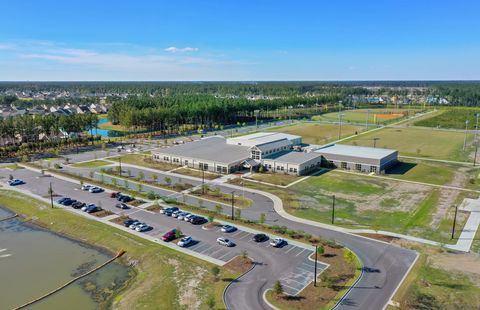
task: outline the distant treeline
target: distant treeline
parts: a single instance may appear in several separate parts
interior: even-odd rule
[[[319,97],[291,97],[283,99],[263,100],[249,100],[242,98],[216,98],[212,96],[200,96],[196,95],[188,96],[160,97],[136,97],[114,102],[108,113],[110,121],[114,124],[119,124],[127,128],[140,128],[157,131],[163,130],[176,131],[183,125],[189,125],[194,128],[209,128],[219,124],[225,125],[254,120],[255,118],[256,110],[285,111],[301,106],[308,107],[325,104],[335,104],[343,97],[333,94]]]

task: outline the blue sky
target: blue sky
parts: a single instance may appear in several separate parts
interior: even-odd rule
[[[3,2],[0,23],[0,80],[353,80],[480,79],[480,17],[480,1],[427,0],[313,1],[251,0],[233,1],[224,0],[170,1],[92,0],[52,1],[23,0]]]

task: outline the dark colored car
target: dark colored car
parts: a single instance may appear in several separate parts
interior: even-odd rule
[[[116,197],[122,194],[119,192],[114,192],[110,193],[110,198],[118,198]]]
[[[75,209],[80,209],[86,205],[85,203],[78,201],[73,203],[72,204],[71,206]]]
[[[123,222],[123,223],[125,227],[128,227],[134,223],[138,221],[133,219],[129,219]]]
[[[167,242],[175,239],[176,235],[176,231],[174,228],[173,230],[169,231],[162,236],[162,240]]]
[[[195,225],[203,224],[204,223],[208,221],[203,217],[199,216],[196,216],[192,218],[190,222]]]
[[[124,210],[129,209],[129,205],[128,207],[125,203],[119,203],[114,206],[117,208],[122,209]]]
[[[164,210],[164,214],[168,216],[172,216],[173,212],[180,210],[176,207],[170,207],[172,208],[168,208]]]
[[[68,206],[70,206],[74,203],[78,201],[74,199],[68,199],[64,201],[63,204],[63,205]]]
[[[120,194],[116,196],[116,199],[121,202],[125,203],[129,202],[133,200],[134,199],[129,196]]]
[[[97,206],[92,206],[88,208],[87,208],[85,212],[88,213],[92,213],[97,212],[102,210],[102,208]]]
[[[253,236],[253,240],[256,242],[263,242],[268,240],[270,238],[265,234],[259,233],[261,234],[256,234]]]

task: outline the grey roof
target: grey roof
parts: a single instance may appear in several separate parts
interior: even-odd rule
[[[266,157],[263,158],[266,160],[273,160],[278,162],[282,162],[292,164],[301,164],[313,159],[320,157],[321,157],[321,154],[320,154],[313,152],[308,153],[295,151],[284,151],[286,152],[282,152]]]
[[[172,156],[186,157],[201,160],[212,161],[226,164],[238,162],[246,159],[250,157],[250,148],[245,146],[232,145],[226,144],[226,139],[222,137],[216,136],[201,139],[197,141],[190,142],[183,144],[174,146],[160,150],[154,153],[160,154],[164,154]]]
[[[364,158],[375,159],[379,160],[388,156],[398,151],[391,149],[376,148],[359,146],[338,144],[330,145],[319,149],[314,152],[322,154],[352,156]]]

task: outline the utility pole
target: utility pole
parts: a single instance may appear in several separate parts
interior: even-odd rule
[[[315,257],[314,274],[314,287],[318,286],[317,285],[317,264],[318,248],[318,244],[315,244]]]
[[[51,208],[53,208],[54,207],[53,202],[53,194],[52,183],[50,182],[49,188],[50,200],[51,204]]]
[[[205,192],[205,187],[204,185],[205,181],[205,177],[204,164],[202,164],[202,193],[204,196]]]
[[[235,191],[232,191],[231,194],[232,195],[231,198],[231,217],[233,221],[234,219],[234,195]]]
[[[458,206],[456,206],[455,209],[454,219],[452,228],[452,232],[451,239],[454,239],[455,230],[456,222],[457,214]]]
[[[464,151],[466,147],[467,137],[467,133],[469,120],[467,119],[465,122],[465,135],[464,140],[463,149]]]
[[[344,115],[345,114],[341,113],[339,115],[339,132],[338,139],[341,139],[342,123],[342,119]]]
[[[373,138],[373,147],[376,148],[376,141],[380,139],[379,138],[375,138],[377,137]]]
[[[121,157],[119,157],[119,172],[120,178],[122,175],[122,170],[121,161]]]
[[[367,115],[365,127],[367,131],[368,129],[368,125],[369,117],[370,109],[367,109]]]
[[[476,142],[478,127],[478,122],[480,113],[475,113],[476,118],[476,122],[474,136],[474,142]]]
[[[332,216],[331,223],[334,224],[335,214],[335,195],[333,195],[332,198]]]

